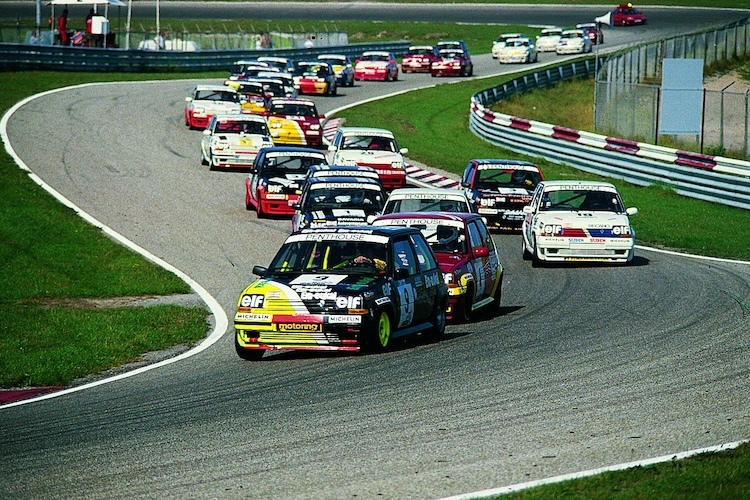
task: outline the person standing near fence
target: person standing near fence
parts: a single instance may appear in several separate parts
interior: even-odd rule
[[[85,28],[84,45],[90,46],[92,45],[92,41],[93,35],[92,37],[93,25],[93,19],[95,12],[93,8],[91,8],[88,14],[85,19]]]
[[[57,28],[60,41],[60,44],[66,46],[70,44],[70,38],[67,30],[67,26],[68,10],[64,9],[61,16],[58,20],[58,24]]]

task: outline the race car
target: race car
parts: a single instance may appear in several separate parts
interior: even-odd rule
[[[414,228],[369,226],[332,228],[306,229],[287,238],[268,267],[254,266],[253,273],[260,277],[240,293],[234,318],[236,353],[245,360],[260,360],[266,350],[344,351],[350,353],[380,351],[387,349],[395,338],[420,334],[434,341],[443,336],[446,323],[447,288],[440,276],[440,268],[422,233]]]
[[[431,69],[431,65],[439,56],[436,48],[431,45],[414,45],[409,47],[407,51],[402,55],[401,69],[403,73],[420,72],[424,72],[429,73]]]
[[[435,77],[442,76],[473,76],[473,63],[468,52],[461,49],[447,48],[439,50],[439,58],[432,63],[431,68],[431,76]]]
[[[257,58],[257,61],[265,64],[269,66],[277,69],[282,72],[292,73],[294,69],[294,61],[289,58],[277,56],[261,56]]]
[[[524,259],[531,259],[534,267],[551,262],[579,261],[625,263],[632,261],[634,255],[635,233],[628,218],[639,211],[634,207],[626,209],[615,186],[607,182],[566,180],[562,181],[543,181],[538,184],[530,204],[524,207],[524,219],[522,225],[522,254]]]
[[[363,225],[368,224],[378,215],[382,212],[383,204],[386,198],[386,194],[381,184],[377,181],[368,178],[331,176],[312,178],[305,182],[298,203],[292,205],[295,211],[291,223],[293,232],[310,227],[322,227],[344,225]]]
[[[321,147],[323,138],[321,122],[325,115],[319,113],[314,102],[308,99],[296,98],[271,98],[268,105],[267,115],[268,125],[275,144],[280,145],[289,145],[306,146],[316,148]]]
[[[243,113],[266,114],[267,106],[267,98],[263,83],[254,80],[229,80],[225,82],[225,85],[236,90],[241,95],[241,109]]]
[[[577,23],[574,28],[584,30],[584,32],[591,40],[593,45],[604,43],[604,36],[603,32],[598,23],[594,22],[589,22],[585,23]]]
[[[203,165],[209,165],[211,170],[237,168],[247,169],[251,167],[259,151],[263,149],[272,147],[274,143],[269,133],[266,120],[263,116],[248,114],[230,114],[228,115],[214,115],[203,133],[201,144],[201,156]]]
[[[524,37],[507,40],[505,45],[499,52],[498,59],[501,64],[515,63],[528,63],[537,62],[538,58],[537,49],[535,45],[529,38]]]
[[[493,41],[491,51],[492,57],[496,60],[499,56],[500,51],[505,45],[507,40],[519,38],[524,37],[524,35],[520,33],[505,33],[499,35],[495,41]]]
[[[508,230],[518,230],[524,217],[523,207],[531,201],[531,194],[537,185],[543,178],[542,174],[537,165],[523,161],[499,159],[472,159],[466,166],[462,177],[461,184],[473,206],[475,211],[486,218],[488,227],[495,229]]]
[[[647,20],[645,14],[644,14],[633,7],[632,3],[620,3],[611,13],[611,22],[613,26],[629,26],[646,24]]]
[[[399,69],[395,57],[391,53],[383,51],[366,51],[359,57],[356,60],[354,68],[354,78],[359,81],[364,80],[397,81]]]
[[[309,170],[315,166],[326,164],[325,154],[319,150],[289,146],[276,146],[261,150],[256,157],[245,183],[245,205],[248,210],[255,209],[259,218],[269,215],[294,215],[294,210],[291,206],[298,202],[300,189]]]
[[[312,94],[333,95],[337,95],[337,78],[333,67],[330,63],[323,61],[300,61],[295,63],[295,68],[293,74],[294,85],[298,94]]]
[[[229,80],[235,80],[239,79],[244,72],[246,68],[260,66],[265,67],[269,67],[265,63],[261,63],[257,60],[239,60],[233,62],[230,71]]]
[[[412,212],[470,213],[475,211],[465,192],[459,189],[441,188],[400,188],[392,191],[388,196],[382,214]]]
[[[471,322],[473,313],[483,307],[490,306],[496,310],[500,307],[502,289],[503,271],[494,242],[480,215],[467,213],[458,213],[452,214],[422,212],[418,213],[399,213],[380,216],[373,221],[373,226],[403,226],[420,228],[435,255],[443,275],[443,279],[448,288],[448,298],[447,319],[451,321]]]
[[[592,51],[592,42],[584,30],[577,29],[575,30],[564,30],[560,37],[560,39],[556,48],[556,54],[561,55],[569,54],[588,53]]]
[[[348,55],[340,54],[330,54],[326,53],[318,56],[318,60],[330,63],[332,66],[336,76],[337,85],[341,87],[350,86],[348,87],[354,86],[354,71],[352,63]]]
[[[392,132],[386,129],[366,127],[339,127],[336,131],[327,153],[328,163],[332,165],[350,165],[365,166],[373,168],[378,172],[382,184],[387,190],[404,187],[406,183],[406,176],[404,155],[408,153],[408,149],[399,147]]]
[[[241,113],[240,96],[236,90],[223,85],[207,84],[199,84],[194,87],[192,95],[185,98],[186,103],[185,110],[185,125],[192,129],[205,129],[214,114],[218,114]]]
[[[558,42],[563,31],[563,28],[557,27],[543,28],[540,33],[536,38],[536,47],[538,52],[555,52]]]

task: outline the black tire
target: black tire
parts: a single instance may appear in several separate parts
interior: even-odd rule
[[[263,356],[265,351],[258,349],[246,349],[240,346],[235,332],[235,349],[238,356],[244,360],[251,361],[256,361],[260,360]]]
[[[527,249],[525,243],[525,241],[523,235],[521,235],[522,251],[522,256],[523,260],[530,260],[531,258],[531,254]]]
[[[445,299],[439,299],[434,308],[432,321],[432,325],[426,332],[429,339],[433,341],[437,341],[444,337],[446,326],[446,306]]]
[[[201,165],[205,166],[209,165],[209,162],[204,158],[202,154],[201,155]]]
[[[499,310],[501,306],[502,288],[503,275],[501,274],[497,289],[494,296],[493,295],[492,307],[495,311]]]
[[[265,213],[263,211],[261,207],[262,206],[261,203],[260,199],[258,199],[258,203],[256,209],[257,218],[260,219],[264,217],[265,217]]]
[[[462,323],[471,323],[473,314],[472,307],[472,300],[474,292],[472,284],[467,287],[467,292],[465,296],[465,300],[461,306],[460,313],[460,319]]]
[[[536,243],[534,242],[536,241],[532,242],[532,257],[531,255],[532,262],[532,266],[535,267],[540,267],[544,264],[542,260],[539,256],[538,249]]]

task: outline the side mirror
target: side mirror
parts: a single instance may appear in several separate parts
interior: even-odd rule
[[[188,102],[192,102],[193,98],[192,100],[192,97],[185,97],[185,101]]]
[[[635,215],[638,213],[638,209],[635,207],[630,207],[626,209],[626,214],[630,216]]]
[[[262,266],[257,265],[253,267],[253,274],[262,277],[264,277],[267,272],[267,268]]]
[[[300,205],[299,203],[295,203],[291,205],[291,208],[295,210],[300,210]]]
[[[473,257],[477,258],[480,257],[487,257],[489,254],[489,248],[487,247],[481,247],[473,250],[472,253]]]
[[[405,155],[409,152],[408,148],[402,148],[398,151],[403,155]]]
[[[332,152],[336,151],[336,146],[332,144],[331,144],[329,145],[328,146],[327,151]]]
[[[460,184],[462,186],[460,187],[469,188],[470,186],[469,182],[465,181],[462,180]]]
[[[533,208],[531,205],[527,205],[523,207],[522,211],[526,214],[532,214],[533,212]]]

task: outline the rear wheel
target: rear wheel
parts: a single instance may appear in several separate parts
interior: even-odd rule
[[[439,340],[444,336],[446,327],[446,306],[444,301],[440,301],[435,304],[435,308],[433,312],[432,325],[426,332],[429,339],[435,341]]]

